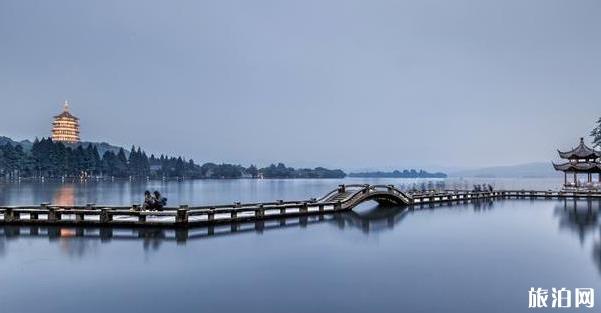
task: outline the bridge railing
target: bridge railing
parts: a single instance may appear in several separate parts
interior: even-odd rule
[[[344,191],[346,197],[337,201],[321,201],[314,199],[303,201],[279,201],[260,203],[248,203],[244,204],[239,202],[223,205],[189,207],[185,205],[177,207],[168,207],[161,211],[151,211],[141,210],[140,205],[124,206],[109,206],[90,204],[83,206],[64,206],[52,205],[45,203],[38,206],[0,206],[0,213],[3,218],[0,222],[16,222],[30,220],[26,223],[33,223],[40,221],[51,223],[69,222],[75,224],[82,222],[97,223],[112,223],[147,224],[165,223],[184,224],[196,222],[201,223],[216,221],[229,222],[252,219],[260,219],[270,217],[283,217],[332,212],[347,209],[376,194],[387,194],[396,196],[408,205],[415,204],[436,203],[476,199],[505,197],[510,198],[574,198],[601,199],[601,192],[577,191],[564,191],[510,190],[478,191],[456,190],[422,192],[408,195],[391,185],[352,185],[342,186],[326,195],[333,195]]]
[[[178,207],[169,207],[159,211],[147,210],[141,210],[140,206],[134,205],[129,207],[121,206],[108,207],[91,205],[83,206],[61,206],[45,204],[38,206],[26,206],[16,207],[4,206],[0,207],[1,222],[7,223],[47,223],[54,224],[58,223],[81,224],[121,224],[140,225],[169,224],[210,223],[214,221],[232,222],[240,220],[259,219],[270,217],[284,217],[341,210],[339,203],[335,202],[317,202],[313,199],[306,201],[283,201],[249,204],[235,203],[231,205],[192,207],[185,205]]]
[[[411,197],[402,192],[392,185],[355,185],[352,187],[358,187],[352,195],[341,202],[346,203],[348,207],[352,206],[356,203],[361,201],[365,198],[370,196],[375,193],[379,193],[390,194],[400,198],[404,203],[408,205],[412,203]]]

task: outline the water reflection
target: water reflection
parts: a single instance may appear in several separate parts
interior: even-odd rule
[[[565,199],[555,207],[555,214],[559,219],[559,225],[560,229],[567,229],[577,234],[582,245],[588,235],[593,236],[596,234],[599,224],[598,214],[601,207],[601,201],[585,200],[571,200]]]
[[[376,205],[354,211],[340,213],[271,220],[185,229],[145,228],[113,228],[101,227],[97,228],[32,226],[0,226],[0,258],[8,253],[11,241],[21,238],[46,238],[52,242],[57,242],[61,252],[70,257],[80,258],[98,249],[99,245],[116,241],[131,241],[140,242],[142,248],[147,252],[158,251],[162,245],[172,243],[183,246],[189,241],[247,234],[261,234],[291,228],[306,228],[312,225],[325,224],[344,230],[358,231],[362,234],[368,236],[392,230],[406,220],[409,215],[414,214],[419,210],[430,210],[442,207],[449,209],[470,209],[476,213],[485,213],[493,209],[496,201],[485,200],[470,202],[457,202],[451,205],[440,204],[436,205],[429,204],[409,209],[402,207],[383,207]],[[558,228],[574,233],[582,246],[587,238],[594,240],[592,255],[596,266],[601,274],[601,243],[598,238],[601,231],[598,214],[601,209],[601,200],[566,200],[556,202],[553,212],[558,221]]]
[[[8,226],[0,226],[0,257],[6,253],[9,242],[21,238],[47,238],[53,242],[58,242],[61,252],[71,257],[83,257],[90,251],[97,249],[99,243],[108,243],[112,241],[139,241],[145,251],[158,251],[163,244],[173,242],[179,245],[184,245],[191,240],[198,240],[253,233],[258,234],[292,228],[305,228],[312,225],[323,224],[331,225],[341,230],[353,230],[358,231],[365,235],[371,235],[391,230],[398,226],[407,216],[416,210],[425,209],[433,209],[441,207],[459,207],[466,208],[471,207],[476,212],[491,210],[495,201],[489,200],[469,202],[458,202],[451,204],[430,204],[408,209],[404,207],[385,207],[367,204],[367,209],[340,213],[267,220],[261,221],[185,229],[152,228],[148,227],[140,228],[90,227]]]
[[[145,228],[99,228],[31,226],[26,227],[18,226],[0,226],[0,257],[5,254],[10,241],[22,238],[46,238],[59,243],[60,250],[69,256],[82,257],[89,251],[96,249],[98,243],[108,243],[114,240],[139,241],[145,251],[158,251],[162,244],[166,242],[174,242],[179,245],[184,245],[189,241],[252,233],[261,234],[268,231],[275,231],[293,227],[306,227],[317,224],[330,224],[340,229],[353,229],[358,230],[365,234],[374,233],[394,228],[405,216],[406,209],[401,207],[383,207],[375,206],[366,213],[344,212],[343,213],[259,221],[251,223],[242,223],[185,229]]]
[[[75,186],[72,184],[67,184],[63,185],[59,188],[57,188],[54,194],[52,203],[55,204],[65,206],[69,206],[74,205],[76,204],[75,197]]]
[[[592,254],[593,260],[596,265],[598,270],[599,270],[599,274],[601,274],[601,242],[597,241],[596,241],[593,246],[593,249]]]
[[[309,199],[313,197],[318,197],[332,190],[339,184],[393,184],[403,190],[466,189],[472,189],[474,185],[489,184],[498,189],[535,189],[539,190],[556,189],[562,184],[561,179],[493,179],[479,178],[419,179],[408,179],[346,178],[344,179],[318,179],[218,180],[156,181],[130,181],[126,180],[104,181],[91,180],[87,181],[51,181],[39,182],[35,181],[9,182],[0,181],[0,205],[32,205],[49,202],[61,205],[84,205],[90,203],[113,205],[128,205],[141,202],[144,190],[158,190],[169,199],[170,204],[204,205],[229,203],[233,201],[248,202],[271,201],[278,199],[295,200]]]
[[[587,200],[565,199],[557,204],[554,212],[559,220],[559,228],[568,230],[576,234],[582,247],[587,237],[591,237],[594,242],[592,246],[592,260],[601,274],[601,236],[597,236],[601,231],[598,215],[601,208],[601,201],[588,199]]]

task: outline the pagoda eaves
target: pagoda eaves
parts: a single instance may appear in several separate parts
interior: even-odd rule
[[[587,146],[584,142],[584,138],[581,137],[579,145],[575,148],[569,151],[563,152],[558,150],[559,156],[563,159],[568,159],[572,160],[581,159],[593,160],[601,157],[601,152],[595,150]]]

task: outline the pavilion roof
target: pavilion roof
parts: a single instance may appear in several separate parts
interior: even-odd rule
[[[569,151],[563,152],[558,150],[560,157],[564,159],[595,159],[601,157],[601,152],[595,150],[589,147],[584,143],[584,139],[580,137],[580,142],[577,147]]]
[[[566,162],[568,163],[557,164],[553,163],[554,168],[558,171],[571,172],[601,173],[601,163],[597,162],[584,162],[574,163]]]

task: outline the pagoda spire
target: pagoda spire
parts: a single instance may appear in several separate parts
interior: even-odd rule
[[[65,100],[64,103],[64,111],[68,112],[69,110],[69,105],[68,100]]]

